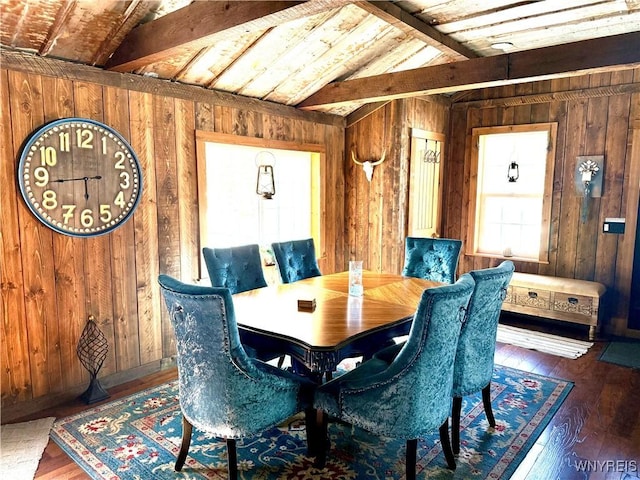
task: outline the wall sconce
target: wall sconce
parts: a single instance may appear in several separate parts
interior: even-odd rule
[[[261,151],[256,156],[255,162],[258,169],[256,185],[256,193],[266,199],[271,199],[275,193],[274,167],[276,159],[272,153],[267,151]]]
[[[423,161],[426,163],[440,163],[440,141],[433,141],[433,148],[429,148],[429,144],[430,140],[426,138],[425,143],[425,149],[423,157]]]
[[[519,166],[517,162],[513,161],[509,164],[508,169],[507,176],[508,182],[514,183],[518,180],[519,176]]]
[[[600,171],[604,165],[604,155],[598,156],[581,156],[577,157],[575,176],[575,183],[577,194],[583,197],[581,212],[581,219],[582,223],[586,222],[588,214],[589,202],[589,198],[601,197],[602,183],[603,176]]]

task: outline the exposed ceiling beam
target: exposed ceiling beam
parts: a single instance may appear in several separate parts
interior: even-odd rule
[[[383,2],[360,1],[355,3],[359,7],[402,31],[406,34],[412,36],[441,51],[455,60],[459,60],[478,57],[479,55],[472,50],[457,42],[421,20],[402,9],[393,3],[385,1]]]
[[[176,54],[186,47],[195,48],[213,43],[218,38],[241,34],[258,30],[264,30],[289,21],[319,13],[349,3],[344,0],[315,0],[310,2],[298,1],[261,1],[257,2],[237,1],[196,1],[183,8],[132,29],[105,65],[106,69],[121,72],[133,71]]]
[[[298,108],[312,110],[317,108],[347,105],[354,101],[374,102],[423,95],[428,95],[525,82],[530,81],[578,75],[616,67],[623,68],[640,64],[640,32],[631,33],[488,57],[471,59],[463,61],[331,83],[321,89],[299,104]]]

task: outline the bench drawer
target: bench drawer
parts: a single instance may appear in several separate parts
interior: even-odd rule
[[[535,288],[519,287],[515,286],[513,289],[514,304],[541,309],[550,309],[551,301],[551,292],[543,289]]]
[[[552,308],[554,311],[575,313],[587,316],[592,316],[594,312],[593,301],[593,297],[554,292],[553,297]]]

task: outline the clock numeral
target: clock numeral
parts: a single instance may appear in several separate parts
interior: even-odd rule
[[[115,156],[117,160],[116,164],[114,166],[115,169],[125,169],[125,160],[126,158],[124,153],[120,151],[115,152]]]
[[[93,149],[93,132],[88,129],[77,129],[76,132],[77,141],[76,142],[79,148]]]
[[[59,141],[60,151],[65,152],[69,152],[70,150],[70,136],[69,132],[60,132],[59,135]]]
[[[120,191],[116,196],[114,200],[114,204],[118,206],[123,209],[125,208],[126,203],[124,199],[124,192],[122,191]]]
[[[34,169],[33,173],[35,180],[35,185],[39,187],[43,187],[47,185],[49,181],[49,173],[47,169],[42,166],[39,166]]]
[[[81,213],[80,217],[80,221],[83,227],[87,228],[92,226],[94,222],[92,210],[90,209],[84,209]]]
[[[119,185],[122,189],[126,189],[130,188],[131,184],[130,183],[130,176],[128,172],[124,171],[125,172],[120,172],[120,177],[121,181]]]
[[[43,193],[42,205],[45,209],[50,210],[54,209],[58,206],[57,199],[57,195],[55,191],[49,190],[45,190]]]
[[[106,204],[100,204],[100,219],[103,223],[107,223],[112,219],[111,206],[112,205]]]
[[[107,137],[103,136],[102,138],[101,136],[102,150],[102,154],[105,155],[107,154]]]
[[[41,166],[55,166],[57,162],[57,153],[54,147],[49,146],[45,147],[46,146],[41,146],[40,148]]]
[[[74,212],[77,206],[75,205],[62,205],[62,210],[64,211],[63,216],[63,222],[66,226],[74,216]]]

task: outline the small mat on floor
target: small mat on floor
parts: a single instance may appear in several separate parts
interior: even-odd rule
[[[0,478],[15,480],[33,480],[42,454],[48,443],[50,430],[55,420],[54,416],[41,419],[22,423],[8,424],[0,426],[1,435],[0,446]]]
[[[628,340],[621,340],[617,341],[611,341],[600,355],[599,360],[602,361],[619,365],[636,369],[640,369],[640,341]]]
[[[518,328],[502,324],[498,324],[497,341],[503,343],[509,344],[525,348],[568,358],[577,358],[586,353],[593,344],[592,342],[581,341],[550,334]]]
[[[56,421],[51,436],[54,441],[95,480],[120,478],[163,479],[227,479],[227,456],[225,441],[194,429],[190,450],[182,473],[174,472],[174,466],[181,442],[181,415],[178,399],[178,382],[175,381],[114,401]],[[446,469],[437,431],[418,440],[417,471],[419,478],[452,479],[509,479],[569,393],[573,383],[496,365],[491,389],[493,410],[497,421],[496,428],[489,428],[484,414],[480,395],[471,395],[463,400],[461,422],[461,449],[455,473]],[[306,457],[306,437],[304,417],[301,413],[278,426],[253,437],[237,440],[239,480],[398,480],[404,478],[405,441],[379,438],[361,429],[333,421],[329,423],[330,450],[325,468],[321,470],[313,468],[313,458]]]

